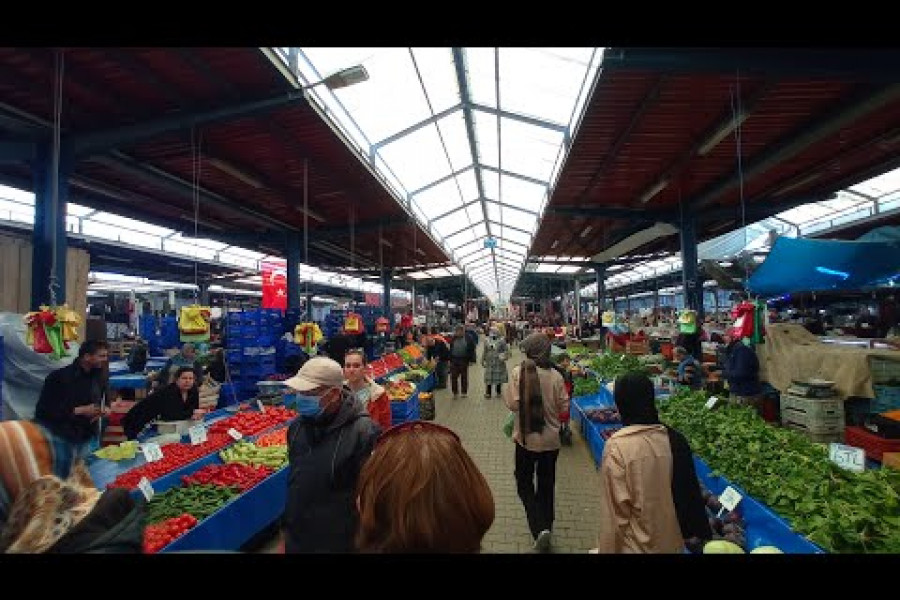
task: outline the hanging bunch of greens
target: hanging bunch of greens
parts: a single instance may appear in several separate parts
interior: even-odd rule
[[[872,470],[857,474],[839,468],[829,460],[826,448],[789,429],[776,428],[764,422],[751,408],[724,406],[711,410],[704,408],[707,396],[704,392],[681,389],[660,407],[660,416],[663,421],[682,432],[688,439],[694,452],[708,463],[715,473],[729,479],[787,519],[793,528],[827,551],[843,553],[900,553],[900,473],[891,469]]]

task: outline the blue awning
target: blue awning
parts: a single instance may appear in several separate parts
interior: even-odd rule
[[[772,295],[792,292],[838,290],[857,290],[887,285],[900,278],[900,242],[872,242],[804,239],[782,237],[777,239],[768,256],[749,279],[747,287],[750,292],[762,295]],[[893,284],[900,284],[900,279]]]

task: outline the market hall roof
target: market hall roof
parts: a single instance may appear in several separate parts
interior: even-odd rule
[[[0,127],[3,141],[0,157],[0,183],[33,190],[30,162],[38,148],[33,142],[48,142],[54,126],[55,78],[62,71],[61,137],[75,157],[69,198],[83,205],[194,233],[195,200],[199,200],[197,232],[200,236],[284,255],[285,234],[303,232],[305,215],[308,222],[309,263],[327,267],[342,266],[394,267],[447,262],[448,256],[395,199],[375,171],[368,166],[308,101],[278,51],[265,48],[66,48],[58,69],[56,48],[2,48],[0,52]]]
[[[606,48],[600,74],[528,256],[562,255],[603,260],[619,255],[678,250],[676,230],[683,211],[699,211],[701,240],[801,205],[831,197],[837,191],[900,166],[900,83],[897,79],[898,52],[893,50],[707,49]]]

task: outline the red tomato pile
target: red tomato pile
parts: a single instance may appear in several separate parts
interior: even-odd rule
[[[229,463],[224,465],[215,464],[206,466],[198,470],[194,474],[182,477],[182,484],[186,486],[196,484],[211,484],[225,486],[236,486],[243,492],[251,488],[266,478],[274,472],[271,468],[263,466],[256,467],[240,463]]]
[[[151,481],[155,480],[192,462],[219,450],[235,440],[224,433],[214,433],[210,432],[206,442],[196,445],[182,443],[168,444],[162,448],[163,456],[161,460],[137,467],[119,475],[108,487],[113,488],[117,487],[121,488],[132,489],[137,486],[142,477],[146,477]]]
[[[264,430],[284,422],[291,420],[298,415],[295,411],[279,406],[267,407],[265,411],[261,413],[256,411],[238,414],[213,424],[209,429],[209,433],[225,433],[232,427],[245,436],[254,435]]]
[[[147,554],[155,553],[182,535],[195,526],[198,522],[196,518],[189,514],[185,513],[177,517],[146,526],[144,530],[143,552]]]

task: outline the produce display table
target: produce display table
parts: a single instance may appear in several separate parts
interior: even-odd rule
[[[824,553],[822,549],[791,529],[790,525],[769,508],[750,496],[740,487],[721,477],[714,477],[709,466],[700,458],[695,455],[694,460],[699,480],[714,494],[721,494],[729,485],[736,489],[743,497],[738,508],[745,522],[745,532],[748,550],[761,546],[776,546],[785,553]],[[578,423],[591,451],[598,469],[601,462],[605,441],[600,435],[601,431],[621,426],[621,424],[594,423],[588,419],[585,413],[588,409],[614,406],[612,396],[608,390],[602,388],[597,394],[572,398],[570,409],[572,422]]]
[[[112,389],[145,389],[150,387],[150,382],[147,376],[142,374],[125,374],[121,375],[114,375],[109,378],[109,384]]]

